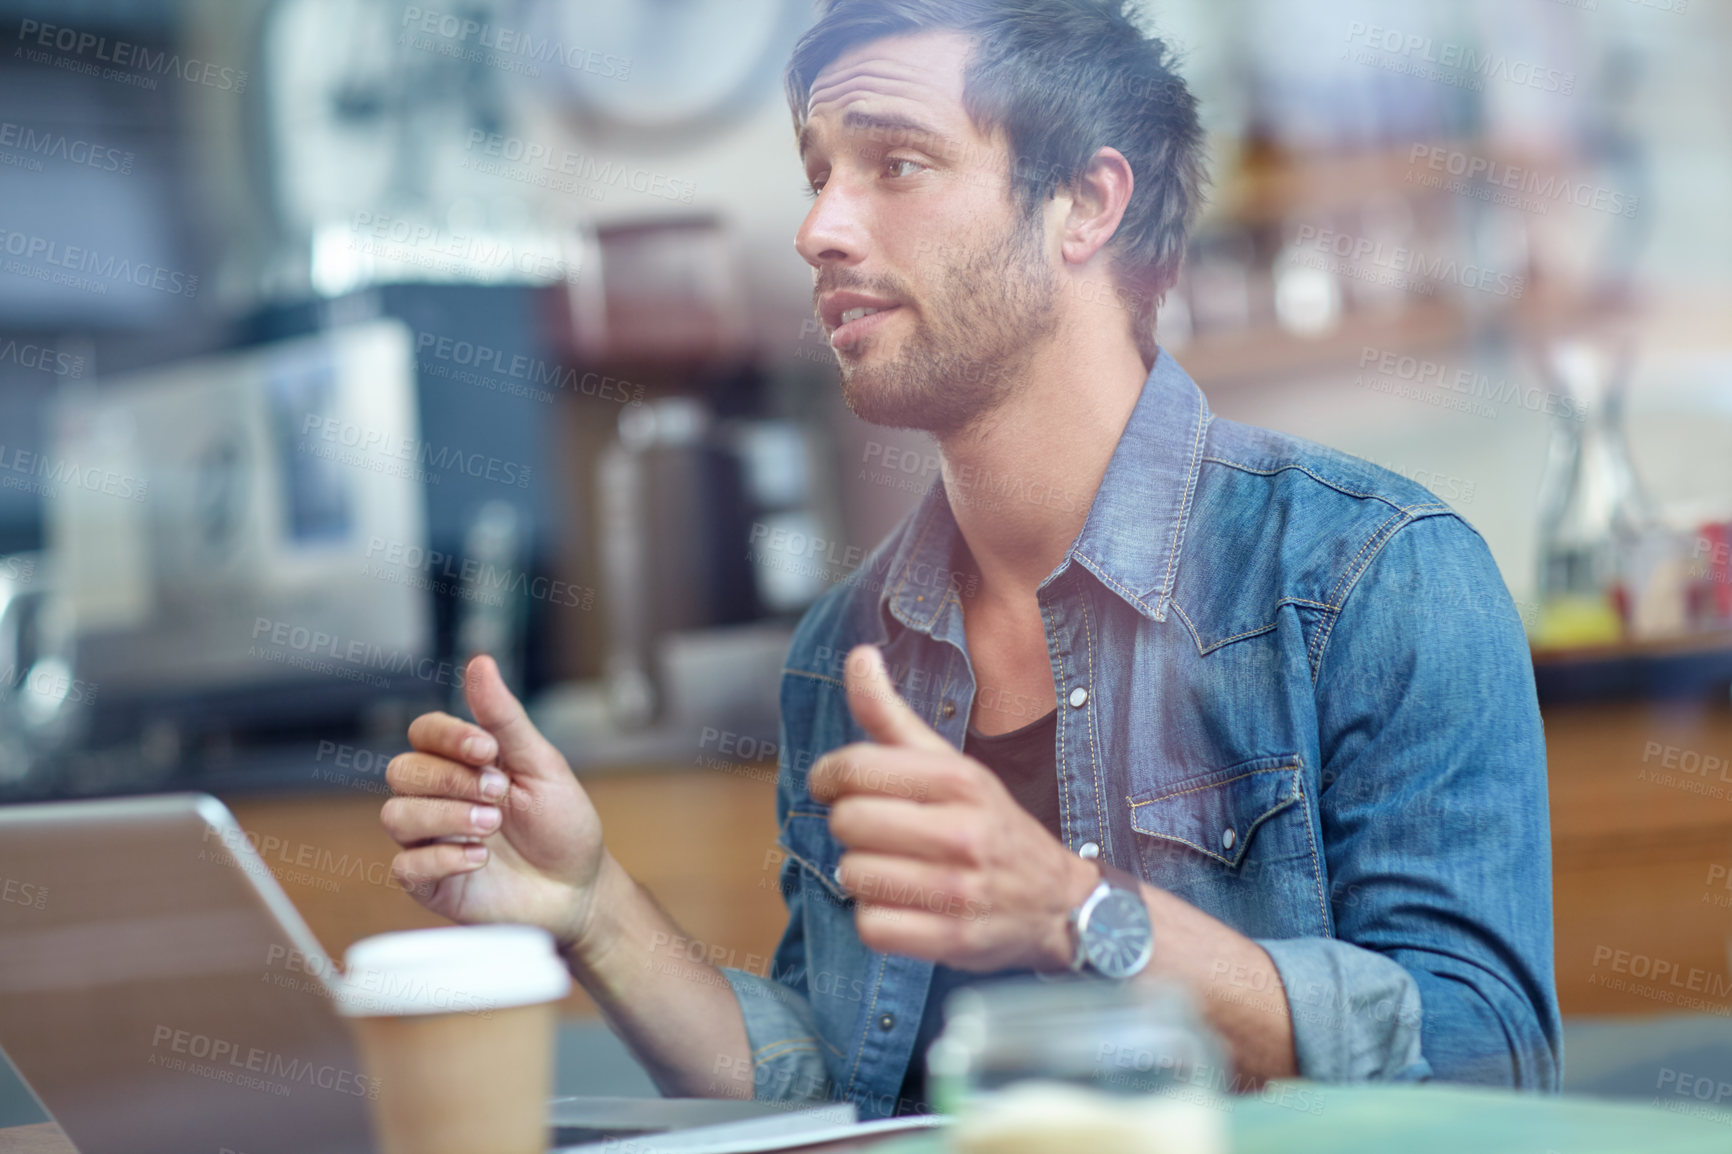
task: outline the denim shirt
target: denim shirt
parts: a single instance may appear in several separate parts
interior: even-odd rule
[[[1523,625],[1482,538],[1431,493],[1394,473],[1312,443],[1213,417],[1193,380],[1161,350],[1072,546],[1037,591],[1058,702],[1056,753],[1063,840],[1073,849],[1095,841],[1106,859],[1252,937],[1270,955],[1290,1005],[1299,1074],[1328,1081],[1441,1079],[1555,1091],[1560,1077],[1560,1028],[1552,968],[1551,861],[1543,737]],[[841,676],[846,652],[859,642],[879,643],[901,692],[935,730],[960,749],[977,690],[963,624],[975,578],[954,568],[962,543],[941,481],[844,583],[828,591],[803,617],[790,649],[780,688],[779,881],[790,919],[766,974],[724,970],[744,1012],[758,1098],[853,1100],[863,1117],[891,1116],[927,1001],[932,963],[866,949],[856,934],[851,900],[833,876],[843,851],[805,782],[822,753],[865,737],[848,710]],[[993,477],[956,499],[1059,502],[1074,498]],[[1221,972],[1216,987],[1228,995],[1249,976]]]

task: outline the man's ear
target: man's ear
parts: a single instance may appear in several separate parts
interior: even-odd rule
[[[1063,223],[1060,241],[1062,255],[1066,263],[1079,266],[1087,263],[1114,235],[1127,208],[1134,186],[1134,177],[1128,160],[1115,148],[1102,147],[1094,155],[1070,191],[1068,210]]]

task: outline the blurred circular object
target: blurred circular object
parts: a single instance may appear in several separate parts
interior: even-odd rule
[[[811,19],[806,0],[611,0],[607,3],[572,3],[567,0],[523,0],[524,32],[511,42],[521,56],[534,62],[541,76],[598,135],[634,145],[672,146],[700,138],[743,114],[774,92],[792,46]]]

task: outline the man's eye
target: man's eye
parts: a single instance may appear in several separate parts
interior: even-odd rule
[[[804,194],[810,199],[815,200],[822,192],[825,182],[821,181],[809,181],[803,187]]]
[[[914,175],[914,170],[920,170],[927,167],[914,160],[905,158],[890,158],[885,163],[885,174],[898,177]]]

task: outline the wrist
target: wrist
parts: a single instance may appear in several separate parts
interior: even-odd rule
[[[1066,923],[1070,936],[1072,970],[1086,967],[1092,973],[1114,980],[1129,980],[1144,970],[1152,960],[1154,936],[1153,917],[1143,883],[1135,876],[1101,859],[1096,846],[1084,847],[1093,853],[1086,863],[1094,873],[1095,885],[1073,910]]]
[[[604,846],[595,877],[574,903],[570,922],[556,937],[560,951],[575,971],[582,973],[594,972],[622,931],[618,916],[629,907],[629,900],[636,883]]]
[[[1073,970],[1076,953],[1076,942],[1072,920],[1073,914],[1088,898],[1101,883],[1102,877],[1094,862],[1066,849],[1064,856],[1066,865],[1060,873],[1059,895],[1061,904],[1058,912],[1056,931],[1049,952],[1049,968],[1064,971]]]

